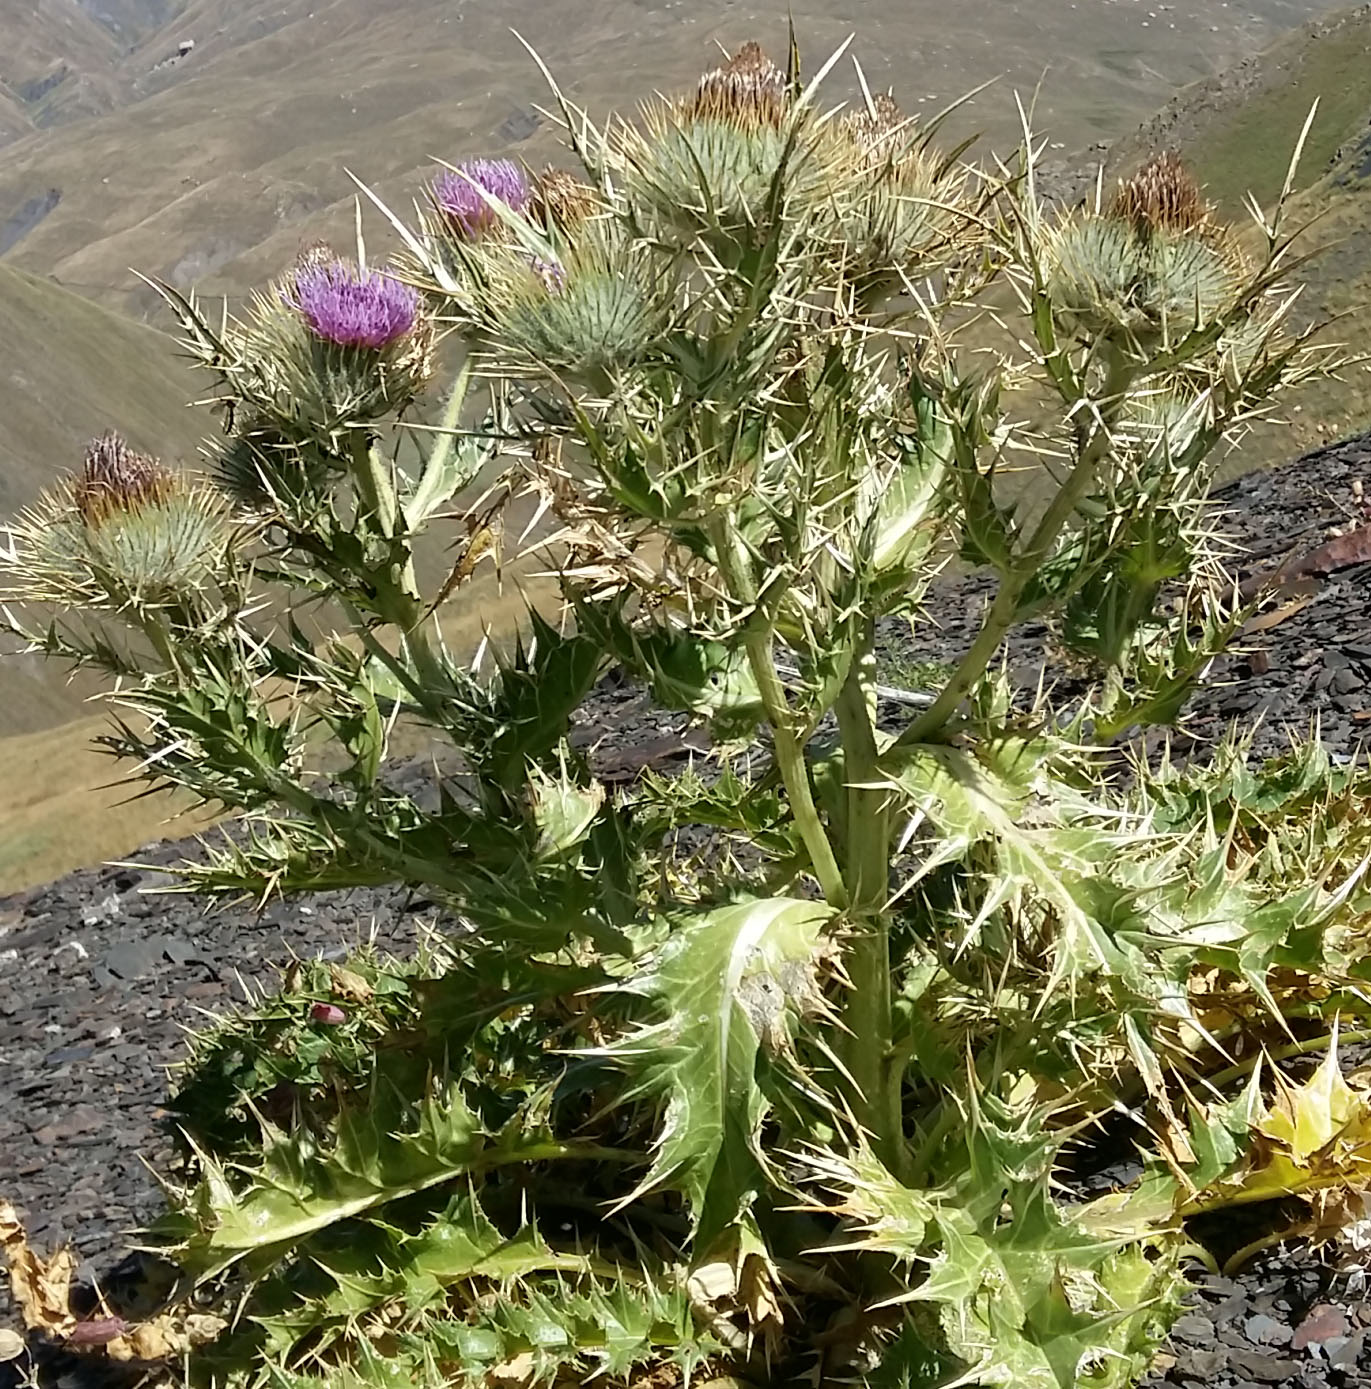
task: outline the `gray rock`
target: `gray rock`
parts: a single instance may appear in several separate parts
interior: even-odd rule
[[[1229,1355],[1229,1363],[1231,1368],[1263,1384],[1275,1384],[1290,1379],[1299,1374],[1301,1367],[1298,1361],[1271,1353],[1234,1348]]]
[[[158,937],[147,939],[122,941],[107,952],[104,961],[106,969],[118,979],[129,982],[153,973],[158,968],[164,953],[164,941]]]
[[[1331,1367],[1349,1374],[1356,1371],[1366,1348],[1367,1333],[1363,1330],[1343,1339],[1340,1344],[1335,1346],[1333,1340],[1326,1342],[1324,1348]]]
[[[1179,1318],[1172,1327],[1172,1334],[1175,1339],[1192,1345],[1203,1346],[1213,1345],[1215,1338],[1215,1328],[1213,1323],[1208,1317],[1192,1313]]]
[[[1293,1334],[1290,1326],[1265,1314],[1258,1314],[1247,1319],[1245,1329],[1248,1336],[1258,1344],[1275,1346],[1289,1344]]]

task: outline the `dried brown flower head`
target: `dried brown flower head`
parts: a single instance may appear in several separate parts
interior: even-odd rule
[[[791,106],[786,75],[764,53],[756,42],[748,41],[728,61],[700,78],[693,96],[682,103],[682,114],[691,119],[718,119],[741,125],[761,124],[779,128],[784,122]]]
[[[174,488],[174,477],[151,456],[133,450],[119,434],[109,431],[87,447],[82,471],[73,484],[73,498],[86,526],[96,526],[116,512],[133,512],[165,500]]]
[[[573,231],[596,213],[599,203],[595,190],[580,181],[570,172],[550,166],[538,176],[534,185],[531,202],[532,211],[545,224],[554,223],[565,232]]]
[[[1166,151],[1154,157],[1127,180],[1121,180],[1108,209],[1110,216],[1130,223],[1137,234],[1145,238],[1158,231],[1187,231],[1202,228],[1211,221],[1213,209],[1204,197],[1198,183],[1176,154]]]
[[[905,124],[907,119],[892,95],[888,93],[882,93],[873,97],[869,109],[863,109],[847,117],[844,123],[847,131],[854,141],[865,151],[871,151],[888,141],[891,134]]]
[[[292,268],[293,272],[330,265],[338,259],[337,254],[327,242],[317,239],[301,245]]]

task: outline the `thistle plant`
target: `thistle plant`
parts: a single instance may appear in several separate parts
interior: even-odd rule
[[[877,94],[853,114],[824,106],[821,73],[802,83],[794,48],[784,70],[750,44],[687,91],[599,127],[554,89],[577,173],[474,160],[440,172],[411,223],[375,202],[401,245],[384,267],[316,253],[232,322],[167,289],[194,358],[214,376],[227,430],[213,467],[225,501],[111,444],[15,531],[7,568],[15,597],[61,608],[48,627],[14,616],[36,646],[120,676],[111,751],[242,822],[183,872],[188,889],[253,898],[393,883],[443,906],[445,938],[422,958],[293,971],[280,994],[200,1039],[179,1088],[190,1166],[153,1238],[182,1270],[181,1304],[224,1309],[225,1330],[189,1358],[192,1379],[226,1385],[615,1385],[1122,1386],[1138,1380],[1181,1302],[1187,1216],[1277,1190],[1307,1197],[1320,1238],[1352,1224],[1371,1131],[1364,1091],[1341,1076],[1321,1147],[1299,1125],[1314,1092],[1268,1091],[1234,1056],[1297,1034],[1306,1049],[1366,1010],[1366,782],[1307,745],[1263,769],[1234,741],[1208,769],[1181,771],[1132,751],[1129,730],[1170,723],[1243,619],[1205,494],[1220,445],[1326,360],[1285,326],[1291,241],[1280,209],[1241,241],[1169,156],[1071,213],[1039,199],[1032,143],[988,172]],[[574,716],[615,668],[710,734],[713,751],[685,772],[610,786],[568,738]],[[514,507],[562,595],[471,668],[444,646],[441,620],[497,537],[501,506]],[[967,648],[922,691],[888,690],[877,677],[877,633],[933,620],[937,574],[954,560],[991,571],[996,589]],[[1146,1181],[1085,1206],[1062,1191],[1106,1119],[1149,1155]],[[1081,678],[1068,695],[1014,690],[999,664],[1007,633],[1043,621]],[[157,585],[106,537],[114,523],[164,536],[193,500],[203,537]],[[435,795],[397,791],[385,763],[400,726],[432,738]],[[423,389],[449,347],[462,365],[444,402]],[[447,578],[428,582],[423,536],[448,541]]]

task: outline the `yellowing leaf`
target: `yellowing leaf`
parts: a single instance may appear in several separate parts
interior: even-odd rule
[[[1338,1064],[1335,1039],[1324,1062],[1304,1085],[1295,1085],[1278,1075],[1275,1101],[1252,1120],[1253,1143],[1244,1163],[1191,1196],[1179,1209],[1182,1215],[1291,1195],[1303,1196],[1321,1213],[1315,1225],[1320,1234],[1332,1234],[1333,1214],[1346,1209],[1348,1221],[1360,1218],[1361,1206],[1336,1199],[1338,1192],[1353,1197],[1371,1185],[1371,1096],[1347,1084]]]
[[[510,1389],[528,1384],[533,1380],[537,1367],[537,1362],[532,1354],[524,1352],[510,1360],[492,1367],[487,1374],[487,1384],[505,1389]]]
[[[106,1353],[110,1359],[117,1361],[140,1361],[151,1362],[164,1360],[183,1354],[189,1345],[188,1339],[169,1315],[135,1327],[106,1347]]]
[[[1360,1120],[1367,1138],[1371,1139],[1365,1100],[1348,1086],[1341,1073],[1335,1049],[1330,1049],[1329,1055],[1304,1086],[1293,1086],[1277,1072],[1277,1095],[1275,1105],[1257,1125],[1258,1131],[1285,1145],[1293,1161],[1304,1164]]]
[[[332,964],[329,971],[331,982],[336,995],[355,1003],[365,1003],[372,997],[373,991],[371,985],[360,975],[337,964]]]
[[[710,1256],[692,1271],[687,1286],[693,1300],[703,1306],[714,1306],[727,1314],[738,1308],[746,1314],[748,1326],[753,1332],[772,1337],[780,1333],[784,1321],[779,1292],[780,1277],[770,1253],[757,1227],[749,1220],[743,1220],[729,1229],[710,1251]]]

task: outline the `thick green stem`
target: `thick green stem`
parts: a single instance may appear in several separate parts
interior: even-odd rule
[[[853,931],[847,966],[851,986],[843,1016],[848,1034],[846,1062],[855,1086],[854,1107],[882,1160],[900,1177],[907,1170],[909,1154],[904,1139],[900,1078],[893,1046],[893,1004],[888,903],[889,888],[890,807],[888,793],[881,785],[874,725],[874,661],[868,632],[862,653],[855,659],[835,706],[843,749],[846,790],[845,873]]]
[[[1099,414],[1077,456],[1077,460],[1010,571],[1004,575],[978,635],[935,702],[900,735],[901,746],[925,741],[940,731],[981,678],[1015,620],[1024,591],[1045,560],[1049,558],[1062,531],[1095,482],[1101,465],[1112,445],[1112,428],[1125,397],[1134,369],[1121,352],[1116,352],[1109,365],[1100,399]]]
[[[846,892],[840,868],[815,804],[803,749],[793,730],[793,715],[774,667],[769,638],[759,642],[749,636],[746,645],[750,663],[759,685],[772,729],[774,756],[785,786],[792,813],[810,858],[812,868],[828,903],[837,907],[846,906]]]
[[[834,851],[815,804],[802,744],[796,733],[797,722],[774,664],[771,629],[756,624],[757,612],[750,615],[743,643],[772,734],[774,760],[785,786],[790,807],[816,877],[828,903],[839,908],[847,905],[847,892]],[[731,518],[721,517],[712,524],[711,530],[721,574],[734,601],[755,606],[758,592]]]

